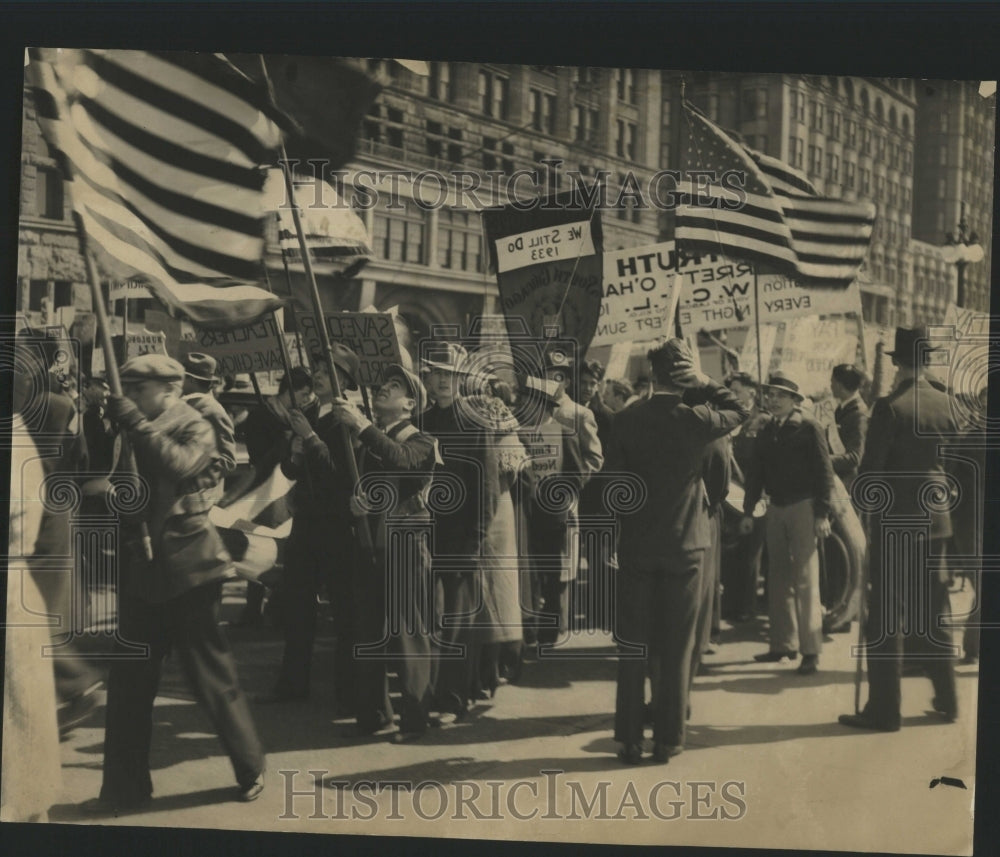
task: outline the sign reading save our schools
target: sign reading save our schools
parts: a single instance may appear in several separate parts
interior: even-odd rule
[[[679,290],[678,318],[686,333],[715,330],[755,324],[754,268],[752,263],[727,259],[721,256],[688,257],[680,256],[677,260],[677,279]],[[856,282],[846,289],[807,288],[781,275],[760,273],[757,278],[757,300],[762,324],[801,316],[861,313],[860,293]]]
[[[673,241],[604,253],[603,298],[596,332],[591,346],[599,346],[625,342],[640,342],[673,335],[673,318],[678,296],[676,272],[678,266]]]
[[[356,312],[331,312],[326,315],[326,326],[331,341],[340,343],[352,349],[359,359],[359,383],[366,386],[376,386],[381,385],[384,371],[390,364],[401,363],[400,347],[394,317],[388,313]],[[304,351],[308,354],[323,353],[314,315],[296,312],[296,319],[301,336]]]
[[[597,326],[602,296],[601,222],[599,212],[583,206],[579,199],[568,193],[540,199],[526,210],[523,203],[484,210],[482,214],[491,264],[497,275],[500,304],[510,331],[523,330],[540,339],[555,336],[576,341],[579,353],[586,353]]]

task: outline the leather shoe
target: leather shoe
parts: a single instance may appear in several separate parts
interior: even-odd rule
[[[423,738],[426,734],[427,730],[425,727],[424,729],[407,731],[401,730],[392,734],[390,738],[390,743],[398,745],[416,742]]]
[[[815,674],[818,669],[818,656],[814,655],[804,655],[801,663],[795,672],[800,675],[808,675]]]
[[[935,712],[941,715],[947,722],[952,723],[956,721],[957,717],[957,710],[946,707],[942,701],[937,697],[932,698],[932,707]]]
[[[762,663],[767,663],[778,662],[784,659],[795,660],[798,656],[797,651],[771,651],[753,656],[755,662]]]
[[[617,754],[619,759],[626,764],[633,765],[637,765],[641,763],[642,759],[642,746],[639,744],[624,744]]]
[[[264,775],[262,771],[249,786],[240,788],[238,798],[242,802],[250,802],[256,800],[260,795],[264,789]]]
[[[683,747],[679,746],[656,743],[654,747],[652,755],[653,761],[657,763],[667,763],[671,758],[680,754],[683,752]]]
[[[857,714],[840,715],[837,721],[841,724],[854,728],[885,732],[895,732],[900,730],[900,726],[887,726],[879,724],[863,713]]]

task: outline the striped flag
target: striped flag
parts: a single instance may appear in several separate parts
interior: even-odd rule
[[[117,280],[143,275],[155,295],[169,308],[198,324],[218,328],[246,325],[281,304],[280,300],[260,286],[264,245],[264,166],[276,164],[283,131],[292,125],[270,102],[264,90],[218,56],[209,54],[105,50],[31,49],[28,69],[42,131],[61,162],[74,205],[93,248],[104,252],[101,261]]]
[[[687,170],[715,171],[706,191],[713,205],[693,205],[694,199],[677,208],[675,237],[680,248],[687,252],[716,253],[766,264],[808,285],[846,287],[853,281],[870,245],[876,207],[869,202],[852,202],[820,197],[809,179],[785,163],[742,146],[686,103],[684,107],[688,130]],[[743,198],[739,195],[734,174],[741,176]]]

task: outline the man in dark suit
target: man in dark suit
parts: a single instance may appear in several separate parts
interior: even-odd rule
[[[800,648],[804,657],[797,671],[801,676],[816,673],[822,642],[822,608],[820,599],[818,541],[831,535],[829,515],[834,479],[825,435],[818,423],[802,414],[800,407],[803,397],[796,383],[781,372],[774,372],[764,386],[772,420],[758,433],[747,477],[741,533],[747,535],[753,531],[753,510],[765,490],[770,500],[765,525],[768,554],[769,651],[754,657],[759,662],[779,662],[784,658],[795,659]]]
[[[222,582],[233,575],[233,564],[208,516],[217,486],[217,440],[211,424],[180,398],[184,371],[180,363],[164,355],[150,354],[128,360],[120,370],[125,395],[109,399],[110,415],[125,432],[135,453],[138,473],[149,491],[148,502],[139,514],[147,526],[152,548],[151,561],[128,535],[135,535],[139,520],[123,521],[125,543],[120,551],[119,630],[122,640],[148,646],[148,655],[114,660],[108,682],[103,782],[100,796],[87,804],[88,811],[101,814],[134,811],[148,804],[152,793],[149,759],[153,710],[163,658],[172,650],[230,757],[238,786],[237,798],[246,802],[259,796],[264,786],[264,757],[245,697],[240,688],[232,652],[219,624]]]
[[[869,699],[861,714],[842,715],[839,722],[850,727],[895,732],[901,727],[901,677],[904,658],[923,668],[934,685],[933,709],[951,723],[958,717],[951,629],[938,627],[938,619],[951,613],[946,571],[928,567],[930,558],[944,556],[946,541],[953,535],[949,501],[951,486],[940,456],[940,446],[959,437],[949,395],[933,386],[924,369],[929,346],[925,328],[897,328],[892,358],[897,370],[895,389],[873,405],[864,452],[853,494],[861,500],[874,490],[886,497],[884,507],[871,513],[869,607],[866,627]]]
[[[709,443],[726,435],[747,417],[747,412],[730,392],[696,370],[690,350],[682,340],[672,339],[648,353],[653,382],[652,397],[615,415],[606,472],[633,476],[644,486],[638,507],[618,514],[618,558],[620,567],[616,634],[620,647],[614,738],[623,744],[619,757],[630,765],[642,761],[645,680],[648,665],[654,666],[654,760],[664,763],[683,749],[704,552],[710,544],[711,532],[703,474],[703,456]],[[683,404],[684,391],[704,387],[704,405]],[[629,644],[645,646],[646,657],[628,656]]]
[[[831,462],[834,472],[841,480],[849,492],[864,453],[864,446],[868,423],[868,409],[858,392],[865,379],[863,373],[852,364],[839,364],[833,368],[831,375],[831,390],[834,397],[838,402],[835,412],[836,429],[844,452],[831,455]]]

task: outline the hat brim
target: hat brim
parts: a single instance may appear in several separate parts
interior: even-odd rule
[[[422,373],[436,370],[441,371],[449,372],[453,374],[461,374],[466,375],[470,374],[469,370],[451,365],[432,361],[424,360],[421,364],[420,372]]]
[[[765,389],[772,389],[781,391],[790,395],[797,399],[799,401],[804,401],[805,395],[799,392],[792,390],[785,386],[765,383],[762,383],[760,386]]]
[[[186,377],[189,377],[198,380],[208,382],[214,382],[218,378],[215,376],[208,376],[200,375],[190,371],[185,372]]]

